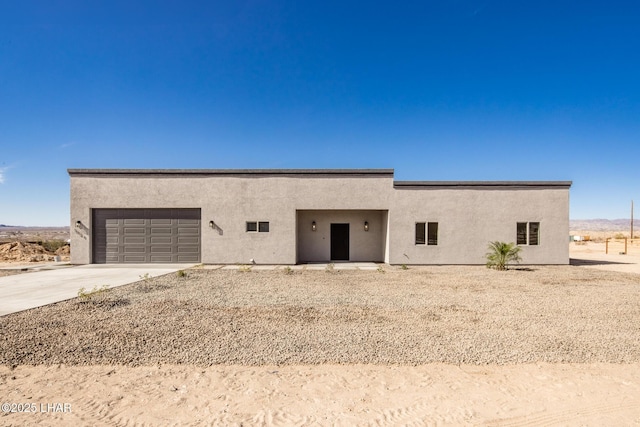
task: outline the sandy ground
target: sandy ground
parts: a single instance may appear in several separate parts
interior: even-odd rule
[[[583,365],[547,364],[504,366],[460,366],[431,364],[417,367],[356,365],[288,366],[220,366],[205,368],[189,366],[116,367],[112,366],[75,367],[0,367],[3,401],[35,404],[36,413],[5,413],[0,416],[0,425],[27,425],[196,425],[245,426],[350,425],[505,426],[640,426],[640,365],[594,364]],[[70,412],[42,412],[57,402],[58,409]]]
[[[271,364],[259,366],[223,364],[203,366],[156,363],[133,366],[92,364],[87,366],[51,365],[0,365],[0,403],[17,404],[8,410],[31,409],[32,413],[0,412],[0,425],[227,425],[261,426],[322,425],[534,426],[640,426],[640,361],[634,360],[626,363],[580,363],[460,364],[427,363],[416,366],[357,364]],[[602,256],[599,248],[590,244],[572,248],[572,258],[579,261],[572,267],[554,267],[547,271],[566,271],[571,280],[588,279],[583,287],[576,283],[547,297],[552,301],[566,291],[567,303],[575,302],[592,289],[598,289],[603,303],[608,288],[614,301],[620,292],[629,292],[640,284],[632,273],[639,263],[627,255]],[[452,294],[462,306],[483,295],[464,272],[473,268],[452,269],[453,275],[464,280],[451,287]],[[544,282],[543,291],[562,285],[562,280],[555,282],[545,273],[539,279]],[[433,268],[428,276],[441,282],[447,275],[446,268]],[[640,307],[640,300],[634,290],[624,298],[630,306]],[[640,323],[635,322],[636,338],[625,345],[640,347]],[[523,289],[522,295],[533,301],[546,295]],[[391,277],[374,272],[360,272],[376,280]],[[547,317],[541,323],[558,323],[558,317]],[[490,293],[493,283],[485,283],[486,291]],[[504,315],[499,311],[490,324]],[[623,274],[606,272],[622,268]],[[478,272],[485,279],[492,273]],[[29,339],[32,332],[25,331],[25,339]],[[223,294],[230,299],[233,293],[228,291]],[[521,272],[532,277],[537,272]],[[523,288],[533,286],[528,281]],[[376,304],[388,304],[374,299]]]
[[[608,254],[605,243],[592,242],[574,243],[570,243],[570,254],[572,266],[574,265],[592,269],[640,274],[640,240],[634,240],[634,243],[627,242],[626,253],[624,243],[620,239],[609,243]]]

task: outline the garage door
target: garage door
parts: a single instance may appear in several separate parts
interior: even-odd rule
[[[201,256],[201,216],[200,209],[93,209],[93,263],[187,263],[200,262]]]

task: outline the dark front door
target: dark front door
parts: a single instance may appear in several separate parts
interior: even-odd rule
[[[331,260],[349,260],[349,224],[331,224]]]

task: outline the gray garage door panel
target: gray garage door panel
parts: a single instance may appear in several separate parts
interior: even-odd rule
[[[93,263],[196,263],[201,261],[201,214],[200,209],[93,209]]]

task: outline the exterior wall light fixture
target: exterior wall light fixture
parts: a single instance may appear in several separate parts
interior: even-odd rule
[[[82,222],[79,220],[77,220],[75,226],[78,228],[82,226]]]
[[[369,231],[369,225],[368,221],[365,221],[364,224],[364,231],[367,232]]]
[[[209,223],[209,227],[213,230],[217,231],[219,235],[223,235],[224,232],[223,231],[220,227],[220,226],[216,224],[213,220],[210,220]]]
[[[312,221],[311,228],[311,229],[313,232],[317,231],[317,228],[316,221]]]

